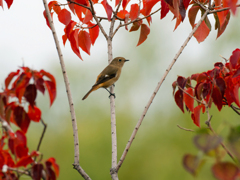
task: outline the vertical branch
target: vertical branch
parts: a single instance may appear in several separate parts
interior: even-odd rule
[[[143,120],[152,102],[166,77],[175,63],[182,52],[192,37],[193,35],[206,17],[210,10],[208,9],[207,9],[197,24],[187,38],[172,61],[167,69],[164,74],[160,81],[158,82],[157,86],[154,91],[147,104],[145,107],[143,112],[136,125],[128,142],[118,163],[116,169],[116,171],[118,171],[122,164],[126,156],[133,141],[136,135]]]
[[[60,47],[58,38],[56,33],[55,26],[54,26],[46,0],[43,0],[43,2],[48,20],[51,28],[56,46],[60,62],[62,70],[64,80],[66,88],[67,95],[69,103],[71,116],[72,122],[73,133],[74,139],[74,161],[73,166],[82,176],[85,180],[90,180],[90,178],[87,173],[83,170],[79,163],[79,147],[78,132],[76,118],[73,102],[70,87],[70,85],[67,74],[64,61],[62,52]]]

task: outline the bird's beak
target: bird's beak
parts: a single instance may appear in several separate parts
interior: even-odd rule
[[[130,60],[126,60],[123,62],[125,62]]]

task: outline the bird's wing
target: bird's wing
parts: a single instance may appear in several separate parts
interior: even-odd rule
[[[98,76],[96,82],[94,85],[95,86],[105,82],[115,77],[116,77],[117,71],[118,69],[117,68],[113,66],[113,68],[112,66],[110,72],[109,69],[106,71],[106,67]]]

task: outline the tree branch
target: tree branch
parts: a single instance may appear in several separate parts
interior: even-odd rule
[[[71,0],[66,0],[70,3],[75,4],[77,5],[85,8],[92,12],[90,7],[84,5],[73,1]]]
[[[42,119],[40,120],[43,125],[44,126],[43,131],[40,138],[36,151],[39,151],[41,143],[45,134],[46,128],[47,128],[47,124],[42,120],[44,119]]]
[[[43,0],[43,2],[48,20],[51,28],[56,46],[60,62],[62,70],[64,80],[66,88],[67,95],[69,103],[71,116],[72,122],[73,131],[74,141],[74,161],[73,166],[82,176],[85,180],[90,180],[90,178],[87,173],[83,170],[79,163],[79,146],[78,133],[76,117],[73,102],[70,87],[70,85],[67,74],[64,61],[62,52],[60,46],[58,38],[56,32],[55,27],[51,18],[50,12],[46,0]]]
[[[197,24],[187,38],[172,61],[159,82],[148,102],[144,109],[144,110],[140,118],[137,123],[131,136],[118,163],[116,170],[118,171],[122,164],[128,152],[130,147],[143,120],[152,102],[166,77],[175,63],[182,52],[183,50],[186,46],[202,22],[206,17],[209,11],[209,8],[203,15]]]
[[[196,132],[194,130],[185,128],[180,126],[181,125],[178,125],[176,126],[183,130],[192,132]]]

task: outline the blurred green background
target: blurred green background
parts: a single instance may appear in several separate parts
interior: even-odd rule
[[[141,126],[125,160],[119,172],[119,179],[126,180],[159,180],[182,179],[186,180],[197,179],[214,179],[211,172],[210,167],[215,161],[211,158],[202,169],[198,177],[194,177],[184,170],[182,163],[182,158],[185,153],[197,154],[198,150],[193,146],[192,139],[196,134],[179,129],[176,125],[195,130],[199,129],[193,123],[188,112],[182,113],[173,100],[171,83],[180,75],[187,77],[194,73],[206,71],[213,68],[215,62],[223,61],[219,55],[229,58],[234,49],[239,48],[240,36],[240,16],[232,18],[224,34],[216,41],[216,32],[213,27],[208,38],[200,44],[193,38],[184,50],[177,62],[166,79],[151,106]],[[146,42],[136,48],[140,31],[128,33],[124,28],[120,29],[113,41],[113,57],[122,56],[131,60],[124,66],[121,77],[115,86],[116,98],[116,105],[118,158],[120,158],[128,140],[138,120],[157,84],[180,47],[190,32],[191,28],[187,18],[174,33],[175,20],[171,22],[172,15],[168,15],[166,19],[159,21],[159,14],[155,14],[150,33]],[[107,64],[107,46],[102,34],[91,50],[91,56],[82,53],[84,61],[79,60],[72,52],[68,43],[63,49],[67,71],[69,78],[77,117],[80,151],[80,164],[92,179],[105,180],[111,179],[109,172],[111,165],[111,145],[110,112],[108,93],[103,89],[94,92],[84,101],[80,100],[94,83],[96,77]],[[66,92],[64,85],[59,62],[53,41],[51,33],[45,24],[45,20],[41,18],[40,26],[45,27],[40,30],[48,35],[39,35],[38,40],[34,41],[32,46],[39,46],[31,52],[26,44],[27,51],[21,50],[21,53],[9,53],[7,46],[2,44],[0,48],[3,53],[0,58],[4,60],[1,64],[1,83],[10,71],[14,71],[24,62],[26,66],[36,69],[44,69],[54,75],[57,81],[57,98],[52,107],[49,107],[49,99],[47,94],[43,95],[38,94],[37,102],[42,111],[42,116],[48,127],[41,146],[40,151],[44,155],[44,159],[54,156],[60,167],[60,180],[73,179],[83,179],[72,166],[74,159],[73,134]],[[229,126],[239,124],[239,117],[229,108],[225,106],[220,113],[214,106],[210,111],[212,117],[212,124],[216,132],[224,137],[228,132]],[[27,134],[30,151],[36,149],[43,126],[32,122]],[[201,115],[201,126],[205,128],[206,115]],[[63,34],[61,26],[57,25],[59,37]],[[4,14],[16,13],[16,4],[12,12],[5,10]],[[8,21],[20,21],[16,16]],[[49,43],[41,41],[48,38]],[[43,11],[41,3],[39,13]],[[214,28],[213,18],[210,19]],[[20,48],[19,42],[14,42]],[[21,23],[16,27],[23,27]],[[103,27],[108,27],[106,22]],[[9,38],[10,44],[13,39]],[[24,44],[24,40],[19,41]]]

